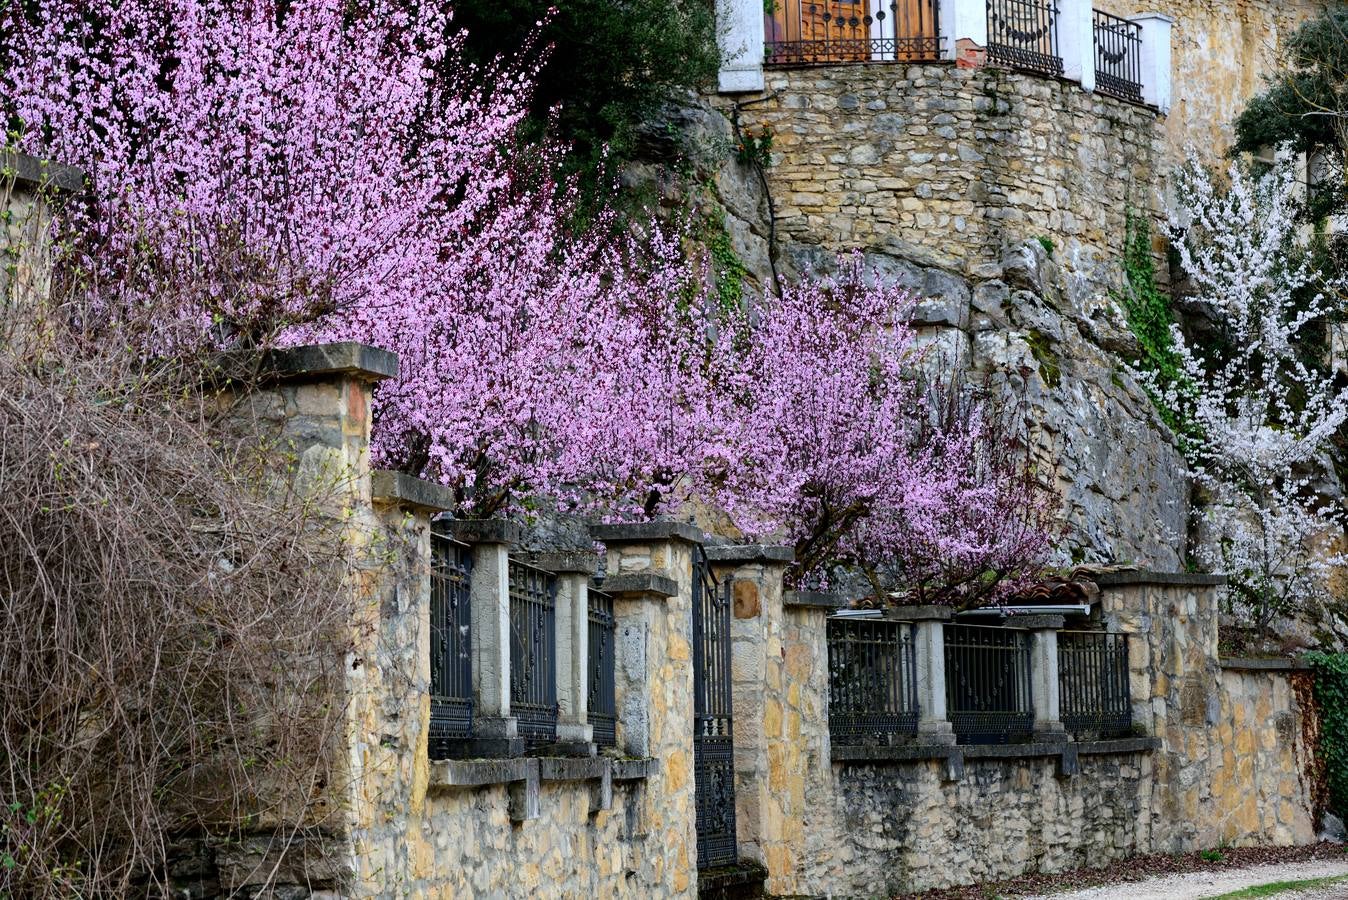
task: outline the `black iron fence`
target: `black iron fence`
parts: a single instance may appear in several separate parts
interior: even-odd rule
[[[693,643],[694,769],[698,868],[702,869],[734,864],[737,860],[737,841],[733,727],[733,692],[731,662],[731,580],[717,581],[702,547],[694,547],[692,631]]]
[[[471,549],[434,529],[431,538],[432,560],[432,588],[430,605],[431,653],[429,751],[432,757],[444,756],[449,742],[470,736],[472,729],[473,705],[470,612]]]
[[[556,579],[552,574],[512,559],[508,563],[510,636],[510,707],[512,716],[517,717],[519,734],[529,746],[555,741],[558,709],[556,679]]]
[[[616,742],[615,649],[615,622],[613,597],[591,587],[588,596],[588,720],[592,728],[594,742],[600,746],[613,746]]]
[[[830,618],[827,624],[829,691],[829,729],[832,742],[839,745],[892,744],[896,735],[916,733],[918,720],[914,626],[908,623],[880,619]]]
[[[1059,49],[1059,9],[1057,0],[987,0],[988,56],[990,62],[1053,76],[1062,76],[1064,69]]]
[[[1096,81],[1096,90],[1137,104],[1143,102],[1141,79],[1141,27],[1137,23],[1097,10],[1093,10],[1093,23]]]
[[[1132,724],[1128,661],[1128,640],[1126,635],[1091,632],[1062,631],[1058,633],[1060,714],[1065,728],[1079,739],[1096,739],[1130,734]]]
[[[766,62],[771,65],[791,65],[860,62],[906,62],[939,60],[941,53],[938,0],[773,0],[765,17],[766,41]]]
[[[950,623],[944,626],[944,644],[948,715],[959,744],[993,744],[1010,743],[1028,739],[1033,730],[1034,712],[1031,695],[1029,634],[1022,630]]]

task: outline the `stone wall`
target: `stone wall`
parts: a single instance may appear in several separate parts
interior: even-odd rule
[[[73,167],[45,161],[10,151],[0,151],[0,245],[3,249],[3,257],[0,261],[0,312],[11,302],[29,304],[33,298],[48,296],[51,287],[52,251],[50,236],[53,206],[63,196],[83,189],[84,174]]]
[[[1164,124],[1167,148],[1166,155],[1172,166],[1180,161],[1190,146],[1206,162],[1219,163],[1232,143],[1232,123],[1250,98],[1264,89],[1264,78],[1278,69],[1280,49],[1299,23],[1326,7],[1322,0],[1142,0],[1094,0],[1096,8],[1123,16],[1159,11],[1176,19],[1172,29],[1172,107]]]

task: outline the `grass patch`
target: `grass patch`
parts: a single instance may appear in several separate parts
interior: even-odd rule
[[[1248,887],[1209,898],[1209,900],[1248,900],[1274,896],[1288,892],[1324,887],[1335,884],[1348,882],[1348,875],[1301,880],[1272,882],[1268,884]]]

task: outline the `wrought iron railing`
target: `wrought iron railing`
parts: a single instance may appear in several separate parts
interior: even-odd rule
[[[594,742],[600,746],[613,746],[616,742],[615,645],[615,622],[613,597],[591,587],[588,593],[588,721],[592,727]]]
[[[916,733],[918,720],[913,624],[880,619],[830,618],[827,624],[829,691],[829,728],[832,743],[839,745],[882,745],[892,743],[896,735]]]
[[[857,62],[906,62],[939,60],[941,53],[937,0],[772,0],[771,10],[765,14],[766,46],[766,63],[770,65],[791,65]]]
[[[472,731],[473,711],[470,610],[471,548],[434,529],[431,538],[432,560],[432,586],[430,606],[431,643],[430,654],[430,702],[429,751],[432,757],[444,756],[449,742],[469,737]]]
[[[1126,635],[1095,632],[1077,632],[1063,631],[1058,633],[1060,713],[1064,727],[1079,739],[1095,739],[1130,734],[1132,723],[1128,660],[1128,640]]]
[[[999,744],[1027,740],[1033,731],[1034,714],[1030,683],[1030,649],[1028,632],[1016,629],[948,623],[944,627],[945,669],[948,714],[958,742],[964,744]]]
[[[693,612],[692,617],[693,667],[695,804],[698,868],[703,869],[734,864],[737,860],[737,844],[732,697],[730,580],[718,582],[702,547],[695,546],[693,562]]]
[[[518,724],[518,733],[527,745],[534,746],[555,741],[558,710],[556,679],[556,579],[552,574],[511,558],[508,565],[510,636],[510,709]]]
[[[1141,26],[1128,20],[1097,10],[1093,10],[1093,26],[1097,90],[1124,100],[1137,103],[1143,103],[1141,80]]]
[[[988,58],[990,62],[1060,77],[1064,70],[1059,48],[1059,9],[1057,0],[987,0]]]

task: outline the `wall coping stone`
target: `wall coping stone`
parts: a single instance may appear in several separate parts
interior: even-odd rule
[[[671,540],[680,540],[690,543],[701,544],[705,538],[703,531],[691,523],[661,520],[644,522],[611,524],[599,524],[590,527],[591,534],[596,540],[607,544],[636,543]]]
[[[312,380],[337,374],[348,375],[371,383],[398,376],[399,367],[397,355],[388,351],[356,342],[337,342],[262,351],[229,351],[219,354],[214,361],[214,377],[222,381],[271,381]]]
[[[1021,628],[1029,630],[1059,630],[1063,628],[1065,621],[1064,616],[1059,614],[1020,614],[1007,616],[1003,620],[1003,624],[1015,628]]]
[[[759,544],[706,546],[705,551],[707,558],[710,562],[747,564],[752,563],[792,563],[795,559],[794,549],[788,546]]]
[[[371,476],[373,501],[410,507],[419,511],[443,512],[452,508],[454,504],[453,492],[445,486],[401,472],[388,470],[374,470]]]
[[[540,778],[545,781],[571,781],[602,780],[611,766],[611,760],[605,757],[596,756],[585,758],[548,757],[539,758]]]
[[[504,519],[449,519],[442,521],[455,538],[466,543],[501,544],[516,544],[521,540],[522,531],[518,523]]]
[[[1147,570],[1129,570],[1101,573],[1093,579],[1101,588],[1147,584],[1154,585],[1195,586],[1218,586],[1227,584],[1227,576],[1196,573],[1170,572],[1159,572]]]
[[[947,606],[935,605],[905,605],[886,608],[883,614],[883,618],[904,621],[948,621],[952,619],[954,614],[953,609]]]
[[[961,745],[957,746],[922,744],[894,746],[832,746],[830,759],[835,763],[868,764],[934,760],[943,759],[955,762],[957,767],[965,760],[992,759],[1021,759],[1089,755],[1106,755],[1148,752],[1160,749],[1163,743],[1156,737],[1132,737],[1128,738],[1077,742],[1039,742],[1004,745]]]
[[[1223,657],[1218,661],[1223,670],[1252,671],[1308,671],[1314,667],[1303,659],[1296,659],[1284,657],[1272,658]]]
[[[1162,746],[1162,741],[1159,737],[1151,736],[1136,737],[1077,742],[1072,745],[1079,755],[1101,755],[1122,754],[1160,750]]]
[[[659,772],[659,760],[654,758],[625,758],[612,760],[612,781],[627,781],[645,779]]]
[[[476,787],[529,780],[531,768],[537,770],[539,759],[517,757],[506,759],[451,759],[430,761],[430,787]]]
[[[595,575],[599,567],[599,556],[594,550],[568,550],[539,552],[529,554],[532,564],[541,569],[555,573],[583,574],[589,577]]]
[[[782,605],[786,608],[812,608],[834,610],[846,607],[847,601],[840,595],[826,592],[803,590],[793,590],[784,592]]]
[[[634,573],[608,576],[597,588],[606,594],[643,598],[666,599],[678,595],[678,584],[673,578],[652,573]]]
[[[41,159],[25,153],[7,150],[0,153],[0,170],[17,183],[39,188],[49,187],[62,192],[81,193],[85,188],[85,172],[80,168],[66,164]]]
[[[962,749],[949,745],[927,744],[912,744],[892,746],[850,745],[831,747],[831,760],[836,763],[873,763],[919,761],[945,759],[960,755]]]

